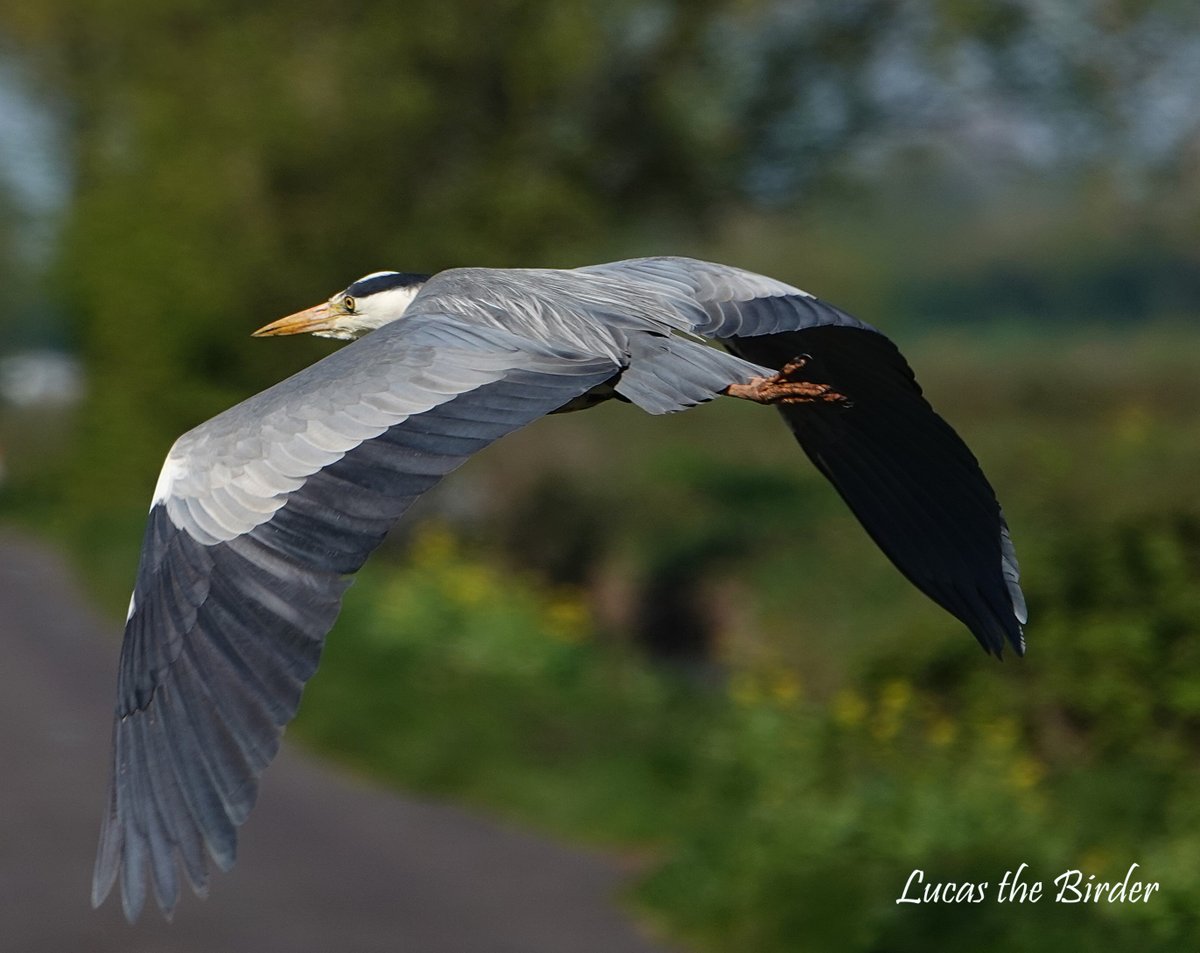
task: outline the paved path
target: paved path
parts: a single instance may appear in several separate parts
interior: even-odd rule
[[[657,949],[623,917],[612,900],[622,882],[613,862],[494,824],[456,809],[407,799],[346,776],[295,750],[286,750],[266,774],[259,803],[242,832],[239,863],[230,875],[216,875],[206,902],[186,894],[170,926],[149,909],[137,926],[126,925],[114,900],[93,912],[87,898],[104,787],[116,662],[115,632],[88,609],[62,560],[43,546],[12,533],[0,533],[0,947],[1,953],[309,953],[444,953],[652,953]]]

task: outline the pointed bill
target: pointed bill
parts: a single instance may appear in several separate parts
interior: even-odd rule
[[[256,330],[252,335],[256,337],[301,334],[332,330],[336,315],[327,301],[316,306],[279,319]]]

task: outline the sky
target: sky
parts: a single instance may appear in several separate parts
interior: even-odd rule
[[[53,112],[45,103],[40,103],[23,75],[14,63],[0,54],[0,186],[7,194],[12,205],[28,219],[28,244],[21,250],[41,260],[50,253],[53,240],[53,223],[69,195],[69,176],[60,142],[60,128]]]

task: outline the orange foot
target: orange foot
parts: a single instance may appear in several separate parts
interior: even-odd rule
[[[847,408],[853,406],[848,397],[832,389],[832,385],[799,378],[799,373],[809,364],[810,356],[804,353],[788,363],[777,373],[770,377],[757,377],[744,384],[736,383],[726,388],[724,393],[730,396],[765,404],[824,403],[839,404]]]

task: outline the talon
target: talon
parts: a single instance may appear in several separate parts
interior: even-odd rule
[[[802,353],[794,358],[783,366],[778,375],[781,378],[787,379],[793,374],[805,368],[811,361],[811,355],[807,353]]]

